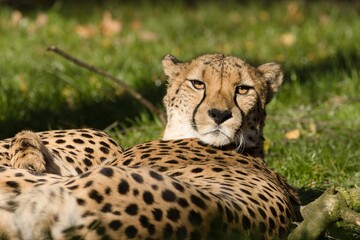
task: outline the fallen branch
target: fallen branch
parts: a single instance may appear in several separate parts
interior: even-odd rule
[[[338,188],[333,188],[326,190],[318,199],[301,208],[301,213],[304,220],[292,231],[288,237],[288,240],[296,240],[305,239],[309,240],[318,239],[323,232],[330,226],[336,222],[341,220],[347,223],[360,227],[360,187],[350,189]]]
[[[164,125],[165,125],[166,121],[165,113],[150,102],[146,99],[139,93],[127,85],[124,81],[120,79],[115,77],[109,73],[105,71],[87,63],[82,61],[75,57],[54,46],[51,46],[46,49],[50,51],[54,52],[68,60],[80,66],[98,74],[106,77],[112,80],[122,87],[122,88],[138,101],[152,112],[154,112],[159,118]]]

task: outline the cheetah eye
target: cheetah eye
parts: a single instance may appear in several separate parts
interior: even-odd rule
[[[197,90],[204,90],[205,88],[205,83],[201,81],[197,80],[189,80],[193,87]]]
[[[236,89],[236,93],[242,95],[244,95],[248,93],[253,87],[245,85],[239,85],[241,86],[237,86]]]

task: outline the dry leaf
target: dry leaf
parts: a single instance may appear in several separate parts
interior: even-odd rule
[[[303,19],[304,18],[300,8],[297,2],[290,2],[287,7],[287,13],[286,15],[288,20],[298,22],[302,21]]]
[[[152,42],[157,41],[159,37],[158,36],[156,33],[149,31],[143,30],[138,33],[139,39],[145,42]]]
[[[298,129],[294,129],[290,131],[289,130],[286,134],[285,132],[285,138],[289,140],[295,140],[299,138],[300,136],[300,130]]]
[[[36,26],[38,27],[42,27],[47,24],[48,20],[48,15],[44,13],[39,13],[37,16],[37,17],[35,21]]]
[[[43,13],[39,13],[36,18],[34,22],[28,26],[27,31],[30,33],[34,33],[39,29],[46,25],[48,21],[48,17],[47,14]]]
[[[296,37],[293,33],[287,32],[289,33],[285,33],[281,35],[279,39],[280,43],[281,43],[286,46],[288,46],[288,47],[293,45],[296,41]]]
[[[324,24],[328,24],[330,20],[329,16],[325,14],[321,14],[319,17],[319,21],[320,23],[326,25]]]
[[[343,96],[334,96],[332,97],[326,101],[330,104],[334,106],[332,107],[338,107],[344,105],[346,101],[346,98]]]
[[[267,22],[268,21],[270,17],[268,12],[264,11],[261,11],[259,15],[260,20],[263,22]]]
[[[16,10],[12,12],[11,15],[11,24],[15,27],[19,25],[20,21],[22,18],[22,13],[20,11]]]
[[[75,31],[80,37],[85,38],[89,38],[95,36],[97,32],[95,27],[91,25],[86,25],[88,26],[82,25],[78,25],[75,27]]]
[[[133,20],[130,24],[131,29],[137,31],[135,30],[139,30],[143,28],[143,26],[142,22],[141,22],[138,20]]]
[[[121,32],[122,28],[122,24],[120,21],[116,20],[113,19],[111,13],[109,12],[104,12],[101,24],[101,33],[105,36],[112,36]]]

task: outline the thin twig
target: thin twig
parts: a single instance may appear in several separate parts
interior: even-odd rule
[[[114,128],[118,126],[120,124],[116,121],[114,122],[109,125],[104,129],[102,130],[106,132],[109,131]]]
[[[46,49],[50,51],[54,52],[68,60],[82,67],[94,72],[98,74],[106,77],[114,81],[119,85],[127,92],[138,101],[152,112],[153,112],[158,115],[159,118],[164,125],[166,122],[165,113],[150,102],[146,99],[139,93],[127,85],[124,81],[120,79],[115,77],[109,73],[105,71],[87,63],[82,61],[75,57],[54,46],[51,46]]]

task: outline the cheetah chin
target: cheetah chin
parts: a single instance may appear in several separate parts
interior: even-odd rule
[[[229,136],[229,134],[225,132],[226,131],[219,129],[218,129],[204,133],[199,134],[199,139],[201,139],[204,143],[217,147],[225,146],[234,143],[233,138]]]

